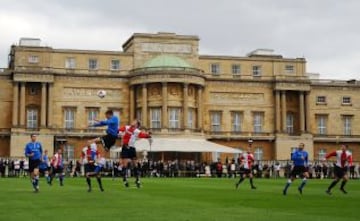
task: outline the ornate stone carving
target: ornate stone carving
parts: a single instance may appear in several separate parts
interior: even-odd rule
[[[66,97],[96,97],[99,89],[95,88],[88,88],[70,87],[65,87],[63,90],[63,95]],[[121,99],[122,95],[122,90],[120,89],[108,89],[107,88],[106,93],[107,91],[106,98],[114,98]]]
[[[161,43],[142,43],[141,46],[141,50],[144,52],[149,52],[176,53],[181,53],[188,54],[192,53],[192,46],[189,44],[179,44]]]
[[[211,92],[210,95],[210,102],[214,104],[239,104],[258,103],[263,103],[264,101],[264,94],[262,93],[233,93],[215,92]]]

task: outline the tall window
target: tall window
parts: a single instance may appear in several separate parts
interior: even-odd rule
[[[241,129],[242,113],[240,112],[232,112],[232,131],[235,132],[240,132],[241,130]]]
[[[38,63],[39,63],[39,57],[35,55],[30,55],[28,58],[28,63],[33,63],[31,64]]]
[[[294,65],[285,65],[285,72],[288,74],[293,74],[295,71]]]
[[[318,153],[318,160],[320,160],[320,161],[325,159],[326,154],[326,150],[324,149],[320,149]]]
[[[263,160],[263,148],[259,147],[257,147],[256,149],[255,147],[254,156],[254,157],[256,161],[260,161]]]
[[[287,133],[289,134],[293,134],[294,132],[294,114],[292,113],[287,113],[286,123]]]
[[[89,65],[88,63],[89,70],[97,70],[98,68],[98,60],[96,59],[89,59]]]
[[[352,116],[350,115],[344,115],[343,118],[344,131],[344,135],[347,135],[348,136],[352,134]]]
[[[176,128],[180,128],[180,108],[169,108],[169,128],[175,129]]]
[[[27,109],[27,128],[31,128],[33,129],[38,128],[38,110],[34,108],[31,108]]]
[[[70,69],[74,69],[76,66],[76,62],[75,58],[71,57],[67,58],[66,57],[65,64],[65,68]]]
[[[73,108],[65,108],[64,111],[64,125],[66,129],[71,129],[75,128],[75,109]]]
[[[194,110],[193,108],[189,108],[188,111],[188,127],[189,129],[193,129],[194,127]]]
[[[252,73],[254,77],[260,77],[262,74],[262,70],[260,65],[256,65],[252,66]]]
[[[92,125],[96,123],[96,121],[94,120],[98,119],[99,114],[99,110],[96,108],[89,108],[87,111],[87,117],[88,125]]]
[[[323,135],[327,134],[327,115],[317,115],[317,122],[318,134]]]
[[[112,60],[111,61],[111,70],[119,70],[120,68],[120,60],[114,60],[116,59]]]
[[[239,64],[233,64],[232,67],[232,74],[237,75],[239,75],[241,73],[241,69]]]
[[[215,75],[221,74],[220,73],[220,65],[218,64],[211,64],[210,69],[211,69],[211,73]]]
[[[65,145],[64,150],[63,158],[66,160],[73,160],[75,158],[74,153],[74,146],[72,145]]]
[[[216,132],[220,132],[221,130],[221,119],[222,113],[219,111],[213,111],[215,112],[211,112],[210,117],[211,115],[211,131]]]
[[[137,108],[136,111],[136,119],[140,121],[141,123],[142,119],[142,109],[141,108]]]
[[[150,109],[151,119],[151,128],[158,129],[162,128],[161,127],[161,108],[152,108]]]
[[[257,133],[261,133],[263,129],[263,123],[264,113],[262,112],[254,112],[253,115],[253,120],[254,132]]]

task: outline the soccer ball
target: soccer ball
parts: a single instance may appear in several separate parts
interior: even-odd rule
[[[103,98],[106,96],[106,91],[104,90],[99,90],[97,93],[98,97],[102,99]]]

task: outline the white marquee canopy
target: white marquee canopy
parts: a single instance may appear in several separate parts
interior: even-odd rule
[[[243,151],[240,150],[211,142],[203,138],[194,138],[182,137],[180,138],[156,138],[150,140],[146,139],[141,139],[137,141],[135,145],[138,152],[145,152],[143,151],[152,152],[196,152],[229,153],[238,154]],[[119,149],[112,150],[116,152],[121,151],[121,148],[117,148]]]

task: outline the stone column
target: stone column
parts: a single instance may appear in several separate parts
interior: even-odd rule
[[[198,129],[202,130],[203,125],[203,121],[202,114],[203,116],[203,111],[202,102],[203,104],[202,96],[203,88],[200,86],[199,85],[197,92],[197,96],[198,94],[197,99],[198,97],[197,102],[198,107],[197,112],[197,121]]]
[[[162,127],[163,129],[167,129],[168,127],[168,94],[168,90],[167,83],[165,82],[163,83],[162,84],[162,112],[161,110],[162,118]]]
[[[25,100],[26,93],[25,89],[26,91],[26,86],[25,82],[21,82],[20,95],[20,126],[25,127],[25,109],[26,107]]]
[[[130,105],[129,110],[130,108],[129,113],[130,111],[129,115],[129,117],[130,123],[135,117],[135,91],[134,93],[135,88],[134,87],[136,86],[130,86],[130,90],[129,99],[130,100],[129,105]]]
[[[188,129],[189,125],[188,127],[188,110],[189,112],[188,103],[188,85],[186,82],[183,86],[183,127],[185,130]]]
[[[286,130],[286,125],[287,127],[286,122],[287,124],[286,119],[287,112],[286,103],[286,91],[281,91],[281,100],[282,106],[281,104],[282,112],[282,130],[285,134]]]
[[[53,125],[52,126],[53,109],[53,83],[49,83],[48,86],[48,98],[47,96],[48,100],[47,105],[48,105],[47,114],[47,125],[50,129]]]
[[[12,118],[12,124],[14,127],[18,126],[18,119],[19,101],[19,84],[18,82],[14,82],[13,85],[13,101]]]
[[[147,86],[148,85],[144,84],[142,86],[142,124],[146,127],[148,123],[147,118],[148,109],[147,106]]]
[[[280,91],[277,90],[275,93],[275,111],[276,127],[276,132],[280,132],[281,130],[281,114],[280,97]]]
[[[41,94],[41,109],[40,113],[41,111],[40,125],[42,128],[46,127],[46,110],[47,96],[46,98],[47,93],[46,89],[47,84],[46,83],[42,83]]]
[[[310,117],[310,106],[311,108],[310,99],[310,92],[307,92],[305,98],[305,107],[306,111],[305,114],[306,124],[305,122],[306,127],[305,131],[309,133],[311,132]]]
[[[301,91],[299,93],[299,107],[300,111],[299,115],[301,116],[299,116],[300,122],[300,130],[302,134],[305,130],[305,116],[304,99],[304,93],[305,92]]]

